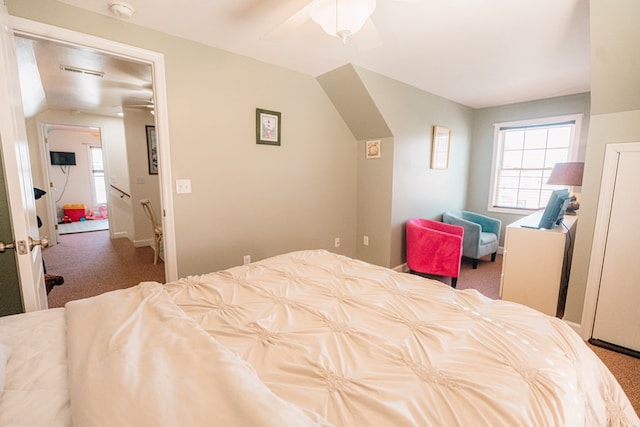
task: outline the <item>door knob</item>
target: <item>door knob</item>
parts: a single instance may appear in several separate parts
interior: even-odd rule
[[[29,250],[32,251],[35,246],[39,245],[43,248],[44,248],[48,247],[49,243],[49,241],[48,237],[44,236],[41,239],[37,240],[35,240],[30,237],[28,238],[29,244]]]
[[[0,253],[4,253],[7,249],[14,249],[15,247],[14,242],[5,244],[4,242],[0,241]]]

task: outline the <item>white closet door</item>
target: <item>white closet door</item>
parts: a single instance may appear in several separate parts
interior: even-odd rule
[[[617,169],[604,257],[593,332],[593,338],[640,352],[640,289],[640,223],[637,216],[640,211],[640,195],[638,190],[640,182],[640,151],[621,151],[618,158]]]

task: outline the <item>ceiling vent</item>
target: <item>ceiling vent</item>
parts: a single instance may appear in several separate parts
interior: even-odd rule
[[[99,71],[84,69],[72,66],[64,65],[60,65],[60,68],[65,71],[81,74],[88,75],[103,78],[105,73],[101,71]]]

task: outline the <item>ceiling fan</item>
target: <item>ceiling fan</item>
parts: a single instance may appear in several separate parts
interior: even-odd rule
[[[153,99],[148,99],[130,98],[124,101],[122,107],[125,108],[130,108],[148,110],[151,114],[155,114],[155,105]]]
[[[364,28],[369,33],[369,38],[380,39],[374,24],[370,18],[376,7],[376,0],[312,0],[264,36],[263,40],[274,41],[279,41],[288,34],[308,21],[312,20],[322,27],[327,34],[340,38],[345,45],[348,38]],[[423,0],[392,0],[404,2],[419,2]]]

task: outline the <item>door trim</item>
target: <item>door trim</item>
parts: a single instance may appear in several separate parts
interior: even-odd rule
[[[14,32],[20,34],[53,40],[60,43],[83,46],[115,56],[135,61],[149,63],[152,67],[154,86],[154,94],[157,140],[158,138],[158,153],[160,189],[163,230],[165,274],[166,282],[178,280],[174,213],[172,187],[172,175],[170,157],[170,148],[164,55],[158,52],[152,51],[94,36],[18,17],[10,16],[10,22]]]
[[[605,253],[611,207],[613,200],[619,157],[621,152],[640,151],[640,141],[630,143],[611,143],[606,145],[601,183],[593,239],[586,286],[580,334],[583,339],[588,340],[592,337],[594,327],[595,315]]]

